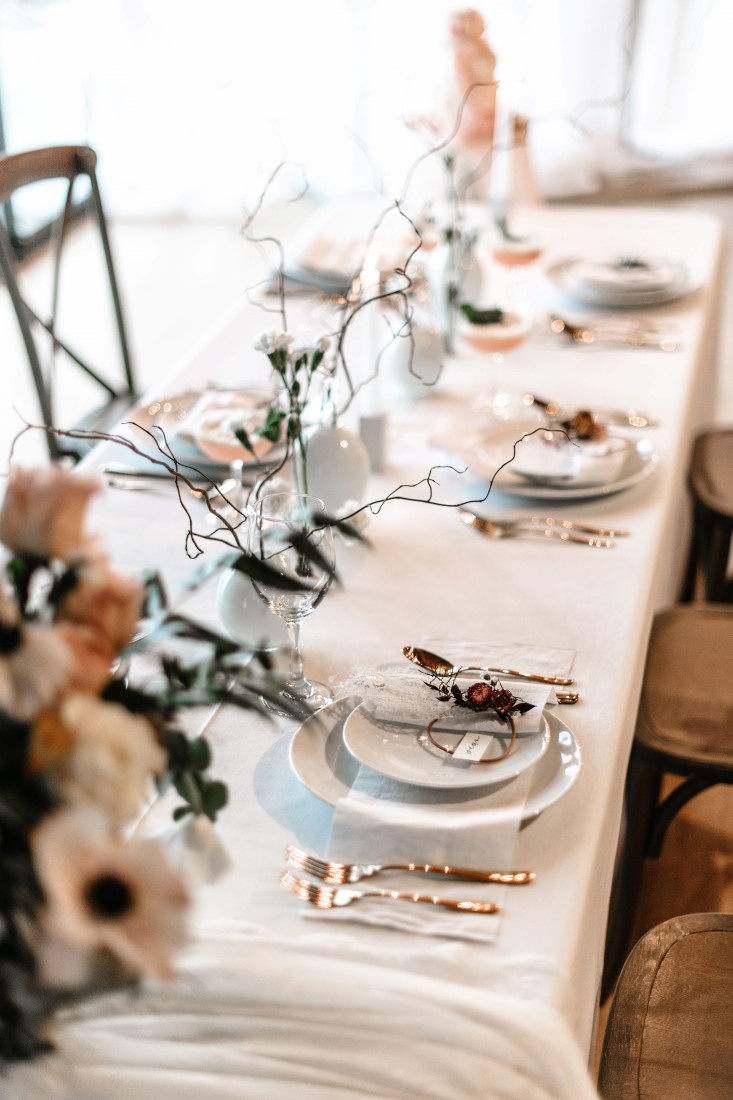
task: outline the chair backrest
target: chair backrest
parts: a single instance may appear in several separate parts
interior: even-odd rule
[[[54,391],[57,356],[61,353],[103,390],[105,405],[136,392],[130,353],[104,213],[96,173],[96,154],[88,146],[62,146],[0,156],[0,203],[6,203],[19,188],[45,180],[67,180],[63,209],[52,225],[51,250],[53,277],[49,316],[41,317],[23,295],[17,276],[17,261],[5,226],[0,222],[0,266],[19,326],[44,423],[54,428],[70,426],[57,424]],[[90,189],[90,200],[100,235],[119,340],[122,379],[116,384],[89,364],[57,331],[61,259],[71,215],[74,184],[79,177],[87,177]],[[49,432],[46,437],[52,461],[68,453],[77,458],[80,450],[72,443],[67,444]],[[51,359],[44,368],[42,349],[37,337],[45,329]]]
[[[648,932],[634,947],[623,969],[614,996],[603,1046],[599,1078],[599,1091],[604,1100],[660,1100],[679,1096],[691,1100],[728,1100],[733,1094],[733,996],[733,914],[689,914],[667,921]]]

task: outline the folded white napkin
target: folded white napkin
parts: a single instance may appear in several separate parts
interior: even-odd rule
[[[513,867],[514,849],[531,780],[531,768],[505,783],[474,788],[467,790],[435,790],[402,784],[361,766],[348,795],[339,801],[334,811],[328,858],[341,862],[421,862],[489,870],[531,869]],[[460,913],[425,904],[365,898],[342,909],[304,911],[309,919],[352,920],[430,935],[491,942],[498,933],[500,915]],[[427,638],[421,644],[457,663],[511,667],[552,675],[567,676],[574,656],[573,651],[520,645],[492,646],[474,641]],[[414,873],[392,872],[357,884],[367,889],[370,885],[406,891],[503,903],[509,887],[421,876]],[[518,695],[533,691],[533,684],[513,682],[511,689]],[[548,689],[540,688],[536,696],[548,697]],[[375,678],[382,679],[385,670],[377,670]],[[394,704],[386,709],[394,716]],[[429,703],[431,693],[423,687]]]
[[[439,683],[417,667],[404,664],[399,666],[391,665],[376,671],[364,680],[362,710],[377,722],[388,722],[423,728],[435,718],[435,730],[472,730],[477,728],[507,736],[508,726],[493,711],[475,711],[441,699],[436,690],[427,685]],[[517,734],[537,733],[541,727],[543,710],[549,701],[552,690],[550,686],[531,682],[520,682],[507,677],[496,678],[520,700],[531,704],[533,709],[514,715]],[[457,680],[457,685],[464,693],[471,684],[482,681],[481,673],[464,673]],[[352,678],[350,684],[356,687]]]
[[[516,456],[510,468],[515,473],[538,480],[554,480],[571,482],[574,486],[607,484],[618,479],[622,472],[632,449],[632,443],[627,439],[613,436],[601,441],[571,441],[556,433],[548,440],[542,432],[522,440],[517,446]]]

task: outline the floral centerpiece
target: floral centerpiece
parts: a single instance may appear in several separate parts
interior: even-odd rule
[[[53,988],[85,988],[112,971],[166,978],[172,973],[174,955],[185,940],[189,887],[156,842],[129,835],[136,819],[155,793],[171,786],[179,796],[174,819],[215,819],[228,800],[226,786],[209,774],[211,752],[204,737],[189,737],[175,722],[180,708],[225,700],[246,707],[261,707],[260,696],[277,690],[263,655],[260,677],[250,670],[251,656],[232,642],[166,609],[160,581],[147,583],[115,572],[100,544],[85,532],[86,507],[101,486],[97,479],[56,468],[32,470],[12,469],[0,511],[0,540],[6,548],[0,596],[0,1061],[31,1057],[45,1047],[37,1026],[42,996]],[[144,612],[150,612],[151,636],[174,635],[176,648],[154,659],[155,672],[141,689],[131,685],[123,659]],[[185,646],[196,644],[195,657],[186,657]]]

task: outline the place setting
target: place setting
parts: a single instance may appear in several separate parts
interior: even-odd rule
[[[697,288],[698,283],[685,263],[672,257],[637,254],[629,252],[611,256],[583,257],[569,257],[558,261],[547,268],[545,275],[552,288],[566,296],[590,305],[629,308],[667,303],[683,297]]]
[[[506,887],[534,881],[532,869],[513,867],[514,849],[519,831],[567,793],[577,779],[581,764],[580,748],[569,727],[557,716],[558,703],[578,701],[571,674],[573,652],[532,646],[497,646],[442,639],[427,639],[432,648],[404,646],[403,661],[354,671],[339,682],[337,700],[302,724],[293,735],[289,760],[296,777],[317,797],[334,808],[330,837],[325,854],[305,852],[290,845],[281,884],[308,905],[304,915],[375,923],[406,931],[490,941],[495,937]],[[374,877],[364,896],[334,895],[359,879]]]
[[[524,499],[559,502],[606,497],[633,487],[654,473],[659,461],[649,437],[636,435],[624,429],[633,428],[635,418],[640,427],[650,423],[649,418],[628,412],[624,423],[619,415],[615,416],[616,423],[608,424],[604,413],[583,409],[566,413],[553,403],[548,414],[534,415],[525,408],[522,415],[502,423],[475,423],[467,429],[465,423],[450,425],[432,439],[432,443],[457,455],[479,477],[492,484],[493,489]]]
[[[216,483],[229,476],[233,463],[238,463],[243,477],[255,478],[269,469],[283,456],[280,441],[269,433],[263,435],[273,398],[272,392],[265,388],[247,388],[225,389],[212,386],[203,386],[153,398],[131,410],[123,429],[136,450],[120,444],[111,444],[105,455],[104,473],[113,478],[171,478],[170,471],[158,462],[179,463],[182,475],[194,481],[207,478]],[[251,449],[244,446],[240,437],[243,431],[250,441]]]

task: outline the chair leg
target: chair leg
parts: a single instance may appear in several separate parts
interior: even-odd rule
[[[622,834],[612,887],[605,950],[601,995],[601,1000],[605,1001],[612,991],[629,950],[642,874],[647,838],[659,797],[662,773],[657,766],[632,751],[625,789],[625,827]]]
[[[710,534],[710,540],[706,564],[705,597],[708,602],[725,602],[727,572],[731,545],[731,538],[733,531],[727,524],[717,523]]]
[[[704,790],[716,784],[714,780],[707,780],[692,776],[678,787],[657,807],[648,833],[645,854],[649,858],[659,858],[667,829],[678,812],[693,798]]]
[[[699,510],[695,506],[693,510],[692,527],[688,557],[680,595],[680,603],[691,603],[695,598],[700,557],[699,528],[702,518],[699,514]]]

